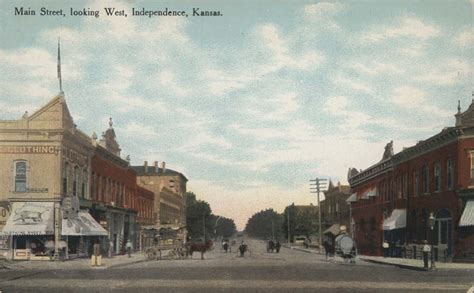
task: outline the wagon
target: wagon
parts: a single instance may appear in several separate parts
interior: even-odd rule
[[[186,257],[187,254],[183,241],[176,239],[157,239],[153,245],[146,248],[145,251],[145,255],[148,260],[162,259],[164,256],[168,258],[175,259],[180,259]]]

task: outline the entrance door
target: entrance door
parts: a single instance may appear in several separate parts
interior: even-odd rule
[[[436,218],[435,225],[433,233],[434,241],[434,245],[438,247],[438,258],[451,257],[452,253],[452,222],[451,213],[446,209],[442,209],[436,214]]]

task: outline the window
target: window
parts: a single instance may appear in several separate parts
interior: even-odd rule
[[[441,182],[441,172],[440,163],[438,162],[437,161],[434,165],[434,169],[435,191],[438,192],[440,191],[441,187],[440,188]]]
[[[448,189],[452,189],[453,188],[454,176],[454,168],[453,159],[451,158],[450,157],[447,161],[447,187]],[[472,165],[472,155],[471,157],[471,167]],[[471,168],[471,176],[472,174],[472,166]]]
[[[471,184],[474,184],[474,151],[471,151],[471,169],[470,167],[471,173],[470,171]]]
[[[15,163],[15,192],[25,192],[27,191],[27,187],[26,183],[27,175],[26,177],[27,166],[25,161],[20,161]]]
[[[427,164],[422,167],[422,177],[423,193],[428,193],[429,191],[429,176]]]
[[[77,192],[79,181],[79,169],[76,165],[74,168],[73,179],[73,196],[77,196]]]
[[[86,170],[84,170],[83,173],[83,177],[81,189],[81,196],[82,198],[86,198],[87,196],[86,192],[87,194],[88,180],[88,175]]]
[[[65,163],[63,171],[63,180],[62,184],[63,194],[66,195],[67,195],[68,191],[68,182],[69,164],[67,163]]]

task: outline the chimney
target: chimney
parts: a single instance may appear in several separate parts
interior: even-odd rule
[[[144,161],[144,172],[145,174],[148,173],[148,162],[146,161]]]
[[[162,172],[165,173],[166,169],[166,163],[163,161],[161,164]]]
[[[155,174],[156,173],[160,172],[159,171],[158,165],[158,161],[154,161]]]

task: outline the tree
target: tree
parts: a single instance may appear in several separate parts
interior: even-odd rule
[[[228,238],[237,232],[234,220],[220,216],[213,215],[210,205],[206,201],[198,200],[195,194],[191,192],[186,192],[186,201],[187,205],[186,212],[187,227],[188,233],[192,240],[203,239],[204,241],[219,236]]]
[[[248,221],[246,225],[245,231],[249,236],[254,237],[265,239],[279,239],[284,237],[281,229],[283,222],[283,215],[279,214],[272,209],[267,209],[259,212],[253,215]]]
[[[192,239],[198,239],[202,238],[204,241],[210,238],[208,233],[212,233],[213,229],[212,216],[212,211],[209,204],[202,200],[198,200],[195,194],[191,192],[186,192],[186,218],[188,234]]]
[[[290,231],[291,242],[295,236],[299,236],[303,235],[309,237],[318,233],[318,213],[317,206],[310,205],[308,206],[296,206],[293,204],[286,207],[283,214],[284,220],[282,227],[283,232],[286,238],[288,237],[288,228]],[[287,220],[289,215],[289,221]]]
[[[234,220],[224,217],[220,216],[215,216],[215,237],[219,237],[228,238],[235,234],[237,231],[236,226],[234,222]]]

